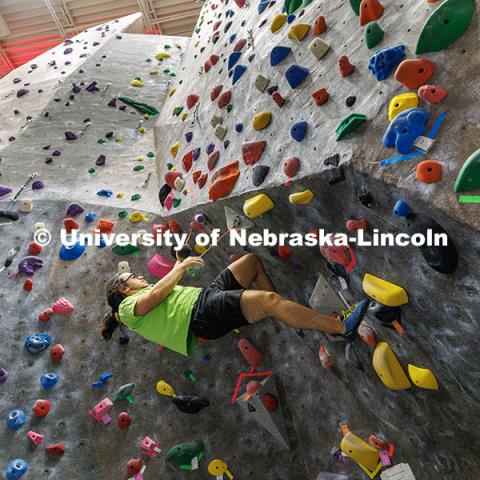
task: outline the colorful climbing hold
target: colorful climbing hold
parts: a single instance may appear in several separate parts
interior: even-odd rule
[[[285,174],[288,177],[294,177],[297,173],[300,166],[300,159],[297,157],[291,157],[285,161],[283,166],[283,170]]]
[[[377,51],[371,58],[369,62],[368,68],[371,72],[379,81],[384,80],[388,77],[390,73],[405,57],[405,45],[396,45],[398,46],[384,48]]]
[[[247,69],[248,68],[244,65],[237,65],[234,70],[233,72],[232,79],[232,85],[235,85],[237,82],[245,72]]]
[[[395,79],[409,89],[414,90],[426,83],[433,75],[435,71],[435,66],[431,61],[424,59],[409,59],[401,62],[397,68],[395,75]]]
[[[454,187],[454,192],[469,191],[474,190],[480,187],[480,149],[475,152],[466,160],[459,173],[456,180]]]
[[[280,30],[285,24],[287,20],[287,14],[279,13],[280,14],[276,14],[272,21],[270,28],[271,32],[274,33]]]
[[[221,85],[216,85],[212,90],[210,94],[210,98],[212,102],[216,100],[216,99],[220,94],[223,88],[223,85],[219,84]]]
[[[380,304],[391,307],[400,306],[408,303],[408,294],[402,287],[365,272],[362,285],[364,292]]]
[[[239,59],[241,55],[241,52],[232,52],[229,57],[228,60],[227,66],[228,70],[231,70],[235,65]]]
[[[189,109],[193,108],[198,101],[200,97],[196,94],[191,94],[186,98],[187,108]]]
[[[256,77],[254,84],[257,89],[261,92],[263,93],[267,87],[269,82],[269,79],[266,77],[260,74]]]
[[[417,367],[412,364],[408,364],[408,372],[411,379],[414,384],[418,387],[431,390],[438,390],[439,386],[436,378],[432,372],[428,369]]]
[[[308,189],[301,192],[294,193],[289,195],[289,203],[293,204],[304,205],[309,204],[313,199],[314,195],[312,191]]]
[[[256,165],[253,170],[252,181],[253,185],[258,187],[259,186],[263,183],[270,170],[270,167],[265,165]]]
[[[259,131],[265,128],[270,124],[272,116],[270,112],[260,112],[259,114],[255,115],[253,119],[252,120],[252,126],[255,130]]]
[[[270,62],[271,66],[275,66],[282,62],[289,54],[291,52],[291,48],[290,47],[280,46],[276,46],[271,50],[270,57]]]
[[[322,88],[318,90],[314,92],[313,91],[312,97],[314,100],[317,106],[321,106],[323,104],[328,100],[329,96],[329,95],[326,88]]]
[[[442,164],[436,161],[432,160],[426,160],[421,162],[417,165],[416,172],[416,177],[418,181],[429,184],[438,182],[440,180],[442,173]]]
[[[290,39],[294,39],[298,41],[302,41],[308,33],[310,29],[310,25],[306,24],[298,23],[299,24],[292,25],[289,30],[288,33],[288,38]]]
[[[291,88],[294,89],[298,87],[305,79],[309,74],[309,70],[306,68],[295,64],[291,65],[285,73],[286,80],[287,80]]]
[[[360,25],[363,26],[371,22],[379,19],[383,15],[384,9],[383,5],[381,4],[379,0],[362,0],[359,10],[360,16]]]
[[[390,122],[401,112],[411,108],[416,108],[419,102],[419,98],[415,92],[407,92],[393,97],[389,104],[388,117]]]
[[[255,142],[244,143],[242,146],[242,154],[244,162],[248,165],[252,165],[258,162],[264,150],[266,145],[266,141],[257,141]]]
[[[313,26],[313,32],[312,32],[314,36],[318,36],[326,31],[327,27],[326,21],[324,16],[318,16],[315,20]]]
[[[209,200],[216,200],[224,197],[230,193],[234,187],[240,175],[240,172],[238,168],[240,162],[236,161],[218,170],[212,177],[209,192]]]
[[[341,76],[344,77],[348,76],[354,72],[355,66],[351,64],[347,56],[343,54],[339,59],[338,63]]]
[[[363,114],[356,113],[352,113],[346,117],[341,121],[336,130],[336,141],[342,140],[345,136],[349,134],[355,130],[361,125],[367,121],[367,117]]]
[[[373,356],[373,365],[376,372],[386,387],[397,391],[411,388],[411,384],[399,362],[395,354],[387,342],[379,342],[376,347]]]
[[[308,48],[311,53],[318,59],[320,59],[326,54],[329,49],[329,45],[324,41],[318,38],[314,38],[316,39],[313,39]]]
[[[220,152],[217,150],[215,151],[209,155],[207,164],[209,170],[213,170],[216,166],[218,162],[220,156]]]
[[[348,431],[342,440],[340,446],[342,453],[370,471],[374,471],[379,463],[381,466],[379,452],[356,435],[349,431]]]
[[[475,7],[475,0],[445,0],[428,18],[425,23],[418,39],[415,52],[417,55],[428,52],[439,51],[446,48],[457,40],[466,31],[472,20]]]
[[[361,0],[350,0],[350,4],[352,9],[357,16],[361,15],[360,14],[360,8]]]
[[[364,42],[367,48],[372,49],[381,42],[384,36],[384,32],[380,25],[376,21],[372,21],[366,25],[364,33]]]
[[[297,142],[301,142],[304,139],[308,129],[308,124],[306,121],[302,121],[294,124],[291,129],[291,135]]]
[[[383,138],[383,145],[388,148],[395,147],[400,154],[408,154],[414,147],[414,143],[418,137],[425,133],[426,127],[430,114],[425,110],[421,108],[412,108],[403,111],[396,116],[388,126]]]
[[[248,218],[256,218],[274,208],[274,205],[271,199],[265,194],[262,193],[250,198],[245,201],[244,204],[243,211]]]
[[[418,96],[423,100],[431,104],[437,104],[441,102],[447,95],[447,91],[440,87],[432,85],[424,85],[418,89]]]

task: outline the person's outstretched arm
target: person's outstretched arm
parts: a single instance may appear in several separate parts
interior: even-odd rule
[[[150,291],[142,295],[137,299],[134,312],[136,316],[144,316],[151,310],[160,303],[170,294],[173,289],[182,278],[188,268],[197,267],[203,267],[204,263],[200,257],[189,257],[182,261],[184,262],[177,261],[172,270],[164,277],[156,283]]]

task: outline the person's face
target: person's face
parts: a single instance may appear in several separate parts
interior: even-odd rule
[[[123,283],[123,287],[119,289],[121,292],[126,293],[144,288],[148,286],[148,282],[144,278],[143,276],[139,276],[126,272],[125,272],[120,275],[120,277]]]

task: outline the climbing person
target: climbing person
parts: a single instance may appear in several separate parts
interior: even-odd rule
[[[171,271],[154,285],[150,285],[144,277],[125,272],[113,276],[106,284],[107,300],[112,311],[104,317],[100,327],[103,339],[110,340],[114,331],[123,324],[147,339],[186,356],[190,355],[198,338],[212,340],[222,337],[232,330],[254,324],[267,317],[273,317],[292,328],[320,331],[342,336],[351,341],[368,307],[368,300],[364,299],[339,315],[328,315],[320,313],[285,298],[278,294],[268,276],[260,259],[254,254],[246,254],[223,270],[208,286],[201,288],[177,285],[189,268],[202,268],[205,262],[199,257],[189,257],[183,260],[178,259]],[[254,284],[257,289],[250,289]]]

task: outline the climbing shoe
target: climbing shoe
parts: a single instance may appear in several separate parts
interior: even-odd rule
[[[346,332],[342,336],[348,341],[353,341],[358,328],[361,322],[365,315],[369,305],[369,299],[364,299],[359,302],[351,306],[347,311],[343,312],[339,317],[346,329]]]

